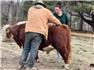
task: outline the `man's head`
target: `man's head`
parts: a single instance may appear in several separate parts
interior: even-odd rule
[[[42,2],[44,1],[40,0],[34,4],[36,5],[34,6],[39,5],[40,5],[44,7],[45,9],[46,7],[46,5]]]

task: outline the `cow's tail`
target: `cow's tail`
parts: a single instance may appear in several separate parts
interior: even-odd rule
[[[68,56],[69,63],[71,63],[70,59],[71,61],[71,31],[68,27],[67,29],[67,38],[68,36],[67,40],[67,44]]]
[[[69,27],[67,25],[63,24],[62,27],[66,30],[67,36],[67,48],[71,53],[71,31]]]
[[[71,60],[71,31],[69,27],[65,25],[62,25],[65,30],[66,30],[67,36],[67,45],[66,45],[68,52],[68,57],[69,63],[71,63],[70,58]]]

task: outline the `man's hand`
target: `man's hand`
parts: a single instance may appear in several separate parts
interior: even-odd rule
[[[57,26],[63,25],[61,23],[59,24],[54,24]]]
[[[56,24],[56,26],[60,26],[62,24]]]

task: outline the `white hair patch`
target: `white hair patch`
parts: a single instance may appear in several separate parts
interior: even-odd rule
[[[22,22],[18,22],[17,25],[26,24],[26,21],[20,21]]]

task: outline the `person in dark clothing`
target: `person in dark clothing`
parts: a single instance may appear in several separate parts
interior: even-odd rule
[[[62,24],[64,24],[68,25],[69,20],[68,19],[67,15],[62,11],[62,7],[61,2],[57,2],[54,8],[54,13],[55,11],[54,16],[58,19],[59,19]]]
[[[56,18],[59,19],[59,20],[61,23],[66,25],[67,26],[68,26],[68,22],[69,22],[67,15],[62,11],[62,7],[61,2],[57,2],[54,8],[54,13],[53,13]],[[58,51],[55,53],[57,53],[56,58],[57,62],[61,62],[59,61],[62,60],[62,58]],[[69,65],[66,65],[67,70],[69,67]]]

